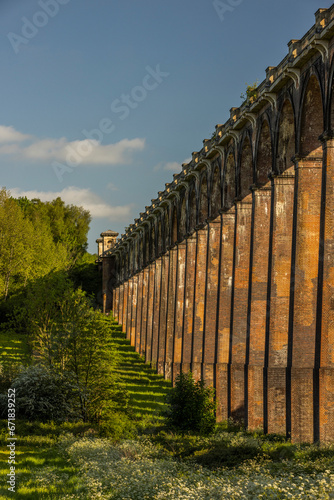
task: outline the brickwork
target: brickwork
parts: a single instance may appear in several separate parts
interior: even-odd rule
[[[258,87],[252,100],[248,99],[238,108],[231,108],[229,119],[223,124],[217,124],[215,132],[173,178],[116,242],[116,233],[108,231],[98,239],[99,253],[98,265],[102,268],[102,288],[103,310],[107,313],[111,308],[134,347],[165,377],[175,382],[178,373],[192,370],[195,380],[201,379],[216,389],[217,420],[235,419],[244,421],[248,429],[263,428],[265,432],[287,434],[294,441],[334,441],[334,140],[334,5],[328,9],[318,9],[314,25],[301,40],[292,40],[288,46],[289,54],[282,62],[267,69],[265,79]]]
[[[267,319],[268,287],[269,255],[270,221],[271,213],[271,185],[262,188],[253,190],[254,213],[253,220],[253,244],[250,311],[250,320],[248,346],[248,395],[247,413],[248,428],[253,429],[263,427],[264,411],[263,404],[264,396],[263,392],[264,384],[263,378],[265,362],[265,350]]]
[[[289,320],[291,273],[294,191],[295,181],[294,166],[279,176],[275,176],[272,181],[273,187],[272,237],[272,258],[270,292],[270,313],[268,347],[267,397],[267,430],[271,433],[285,434],[286,430],[286,376],[288,348]]]
[[[315,362],[316,331],[317,317],[317,302],[319,251],[322,167],[322,159],[305,158],[299,160],[297,164],[297,210],[296,243],[295,279],[294,288],[294,310],[292,340],[291,402],[291,431],[298,441],[313,441],[313,370]]]
[[[236,232],[234,272],[234,290],[233,313],[232,339],[231,354],[231,415],[235,420],[245,421],[246,417],[245,412],[245,388],[246,342],[248,326],[248,309],[249,287],[250,261],[251,228],[252,208],[251,195],[248,195],[247,200],[237,202],[236,207]]]
[[[160,375],[164,375],[165,371],[165,356],[166,344],[167,322],[167,307],[168,287],[169,265],[169,255],[165,254],[162,258],[162,269],[161,286],[160,313],[159,329],[158,348],[157,370]]]
[[[161,282],[162,274],[161,276],[162,266],[162,259],[161,257],[156,260],[155,265],[155,277],[154,294],[153,309],[154,313],[153,318],[152,341],[151,354],[151,362],[152,366],[157,367],[158,353],[159,332],[160,316],[161,290]]]
[[[168,285],[167,308],[167,323],[165,355],[165,377],[170,380],[172,380],[172,366],[173,360],[174,338],[175,312],[175,304],[176,284],[177,262],[177,247],[172,247],[169,252],[169,266]]]
[[[196,247],[196,234],[188,238],[186,244],[186,265],[185,288],[184,326],[182,351],[183,355],[182,362],[183,366],[182,370],[186,372],[190,370],[192,359],[193,335],[193,322],[194,304],[195,282]]]

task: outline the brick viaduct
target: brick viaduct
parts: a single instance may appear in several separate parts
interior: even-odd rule
[[[316,23],[301,40],[291,40],[288,45],[289,53],[279,65],[266,69],[266,78],[258,87],[256,93],[238,108],[231,108],[230,119],[223,125],[218,125],[212,138],[203,141],[203,146],[182,169],[117,241],[117,233],[106,231],[99,240],[99,254],[103,269],[104,310],[111,310],[137,351],[165,377],[174,381],[180,371],[192,370],[195,377],[215,386],[218,405],[217,420],[232,418],[242,420],[248,428],[263,428],[265,432],[287,434],[295,441],[334,441],[334,56],[334,5],[328,9],[320,9],[315,13]]]

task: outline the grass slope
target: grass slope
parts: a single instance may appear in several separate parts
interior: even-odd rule
[[[130,341],[126,339],[126,335],[122,331],[122,327],[114,321],[111,321],[111,327],[113,340],[120,354],[121,360],[118,370],[120,382],[126,389],[130,396],[130,407],[135,417],[139,418],[143,417],[156,419],[157,420],[162,419],[161,412],[165,408],[164,400],[165,396],[171,387],[171,383],[155,372],[134,349],[130,344]]]
[[[90,494],[86,497],[86,489],[79,474],[78,469],[71,465],[58,450],[57,443],[61,433],[69,432],[81,437],[94,434],[90,424],[63,424],[59,425],[22,422],[17,421],[16,432],[16,490],[15,494],[8,492],[6,483],[9,470],[8,460],[7,437],[7,421],[3,419],[0,423],[0,500],[11,498],[28,500],[41,499],[79,498],[91,498]],[[111,318],[105,318],[110,325],[110,330],[113,342],[120,354],[120,363],[117,371],[121,385],[125,387],[130,396],[129,405],[131,413],[138,422],[142,421],[144,425],[155,425],[162,421],[161,411],[164,407],[164,396],[170,390],[171,384],[156,373],[134,350],[122,331],[122,327]],[[11,366],[30,363],[30,352],[25,336],[11,332],[0,332],[0,363]]]

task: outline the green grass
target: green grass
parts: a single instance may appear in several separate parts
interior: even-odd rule
[[[163,420],[161,413],[165,408],[164,399],[171,387],[171,383],[155,372],[134,349],[134,347],[130,345],[130,341],[126,339],[126,335],[122,333],[121,326],[112,320],[108,319],[110,322],[113,340],[116,347],[120,355],[120,363],[117,371],[121,385],[127,390],[130,397],[129,405],[134,416],[139,419],[145,417],[153,421],[158,422]]]
[[[110,324],[112,337],[121,357],[118,372],[120,382],[130,394],[130,415],[138,429],[136,438],[125,436],[131,440],[99,439],[97,426],[80,423],[47,424],[16,421],[16,494],[7,491],[6,476],[9,472],[7,442],[7,421],[0,421],[0,500],[11,498],[28,500],[51,499],[79,499],[106,498],[140,500],[144,498],[185,498],[214,500],[248,498],[334,498],[334,447],[292,444],[282,436],[246,432],[239,426],[230,422],[218,425],[214,434],[210,436],[200,436],[192,433],[180,434],[167,431],[160,413],[164,406],[165,396],[171,387],[170,383],[154,372],[134,350],[117,324],[110,318],[105,318]],[[18,365],[29,360],[29,352],[24,337],[1,333],[0,338],[1,357]]]
[[[57,427],[53,424],[43,424],[18,422],[17,430],[15,475],[15,493],[8,491],[7,478],[6,476],[9,472],[7,444],[7,421],[0,421],[1,434],[0,439],[0,500],[11,498],[26,500],[43,499],[58,499],[63,498],[67,495],[75,495],[85,491],[77,470],[65,457],[60,454],[57,444],[58,437],[61,432],[72,430],[77,435],[83,434],[84,430],[83,424],[64,424]]]

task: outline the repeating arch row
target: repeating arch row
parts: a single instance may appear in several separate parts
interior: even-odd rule
[[[295,440],[334,440],[334,314],[332,310],[334,291],[334,199],[334,122],[334,7],[316,12],[316,24],[302,40],[289,43],[289,56],[277,68],[268,68],[266,79],[258,88],[256,96],[231,111],[230,119],[223,125],[217,125],[214,137],[205,141],[201,151],[192,153],[192,159],[158,195],[115,245],[102,254],[104,310],[112,309],[134,347],[165,377],[173,380],[180,371],[192,370],[196,376],[215,386],[218,404],[217,417],[241,419],[250,428],[263,427],[266,432],[286,433]]]

